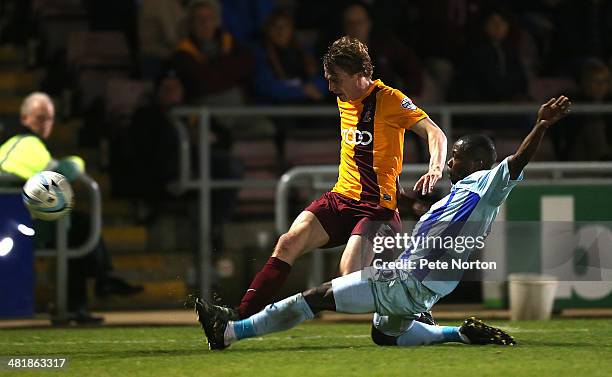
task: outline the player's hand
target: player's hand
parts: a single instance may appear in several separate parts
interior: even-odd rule
[[[538,112],[538,117],[537,124],[546,127],[548,127],[552,125],[569,114],[571,106],[571,102],[567,97],[563,96],[559,96],[558,98],[552,98],[546,103],[541,106]]]
[[[442,176],[442,171],[438,168],[434,168],[436,169],[431,169],[416,182],[413,189],[415,191],[421,191],[422,195],[428,194],[432,192],[435,186],[438,181]]]

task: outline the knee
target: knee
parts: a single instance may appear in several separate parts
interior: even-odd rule
[[[303,296],[306,298],[317,298],[321,299],[331,294],[332,285],[331,282],[327,282],[317,287],[309,289],[303,292]]]
[[[279,256],[285,258],[290,258],[293,260],[299,253],[298,237],[296,234],[288,232],[280,236],[274,251],[274,256]]]
[[[371,325],[371,338],[373,342],[379,346],[397,346],[397,338],[393,336],[387,335],[378,330],[375,326]]]
[[[303,295],[305,300],[315,314],[323,310],[335,310],[335,303],[333,299],[332,288],[331,282],[327,282],[315,288],[310,289],[303,292]]]

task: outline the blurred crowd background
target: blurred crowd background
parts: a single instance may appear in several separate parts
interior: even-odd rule
[[[2,37],[4,43],[27,44],[31,65],[46,69],[40,89],[62,100],[64,115],[82,115],[95,123],[106,117],[114,126],[98,124],[88,127],[83,143],[96,143],[123,121],[135,126],[154,118],[153,111],[177,105],[312,104],[332,104],[321,70],[321,57],[331,41],[346,33],[368,44],[375,64],[375,76],[387,84],[399,88],[421,105],[455,102],[492,102],[513,103],[538,102],[563,92],[577,102],[601,103],[609,99],[612,44],[612,3],[600,0],[527,0],[505,1],[477,0],[401,1],[379,0],[358,1],[236,0],[200,1],[168,0],[24,0],[3,3],[5,15]],[[598,160],[610,158],[608,125],[599,124],[592,147],[573,146],[562,133],[555,134],[553,158],[560,160]],[[152,104],[145,114],[135,110]],[[607,123],[606,119],[589,122]]]
[[[56,128],[48,142],[53,154],[78,154],[86,159],[89,173],[100,183],[104,193],[104,236],[111,250],[147,250],[149,263],[158,259],[159,265],[144,267],[128,258],[118,267],[137,280],[149,280],[134,270],[177,276],[175,280],[194,280],[184,268],[192,262],[168,262],[164,250],[194,250],[198,224],[194,192],[177,196],[169,186],[177,177],[180,144],[171,111],[178,106],[311,105],[336,106],[322,74],[321,57],[331,42],[342,35],[354,36],[367,44],[374,63],[374,77],[401,90],[427,111],[428,106],[460,103],[535,104],[565,93],[575,103],[603,104],[609,102],[612,58],[612,2],[601,0],[358,0],[20,0],[0,2],[0,62],[4,84],[0,84],[0,143],[19,125],[19,103],[29,91],[49,92],[56,106]],[[277,178],[291,166],[309,164],[338,164],[338,117],[285,118],[265,116],[244,118],[216,117],[212,121],[211,174],[216,179]],[[273,225],[274,188],[213,191],[213,247],[221,254],[249,246],[268,256],[274,237]],[[612,119],[606,114],[572,115],[549,134],[536,159],[549,161],[612,160]],[[513,152],[535,119],[525,116],[497,116],[453,117],[453,136],[476,131],[489,134],[497,143],[500,159]],[[254,250],[229,259],[218,258],[217,270],[220,277],[242,275],[245,285],[251,279]],[[427,162],[427,148],[416,138],[407,135],[405,163]],[[181,117],[191,140],[194,173],[198,171],[198,120],[194,117]],[[236,226],[229,232],[223,225],[231,220],[245,223],[254,218],[254,228]],[[297,212],[313,195],[302,192],[294,206]],[[155,285],[148,284],[145,292],[155,292]]]

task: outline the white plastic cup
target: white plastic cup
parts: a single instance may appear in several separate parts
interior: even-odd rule
[[[537,274],[522,273],[509,275],[509,290],[510,302],[511,320],[547,320],[551,318],[555,295],[558,283],[556,276]]]

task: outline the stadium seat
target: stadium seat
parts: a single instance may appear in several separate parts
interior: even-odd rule
[[[291,166],[304,165],[331,164],[338,164],[339,152],[339,146],[338,137],[333,138],[312,140],[307,138],[294,139],[290,139],[286,141],[287,160]]]
[[[101,32],[80,31],[69,34],[68,46],[67,57],[68,63],[77,68],[86,67],[129,67],[130,63],[130,53],[127,41],[124,35],[118,32]]]
[[[107,83],[112,79],[127,79],[129,74],[126,70],[108,70],[86,69],[78,72],[78,88],[80,93],[79,100],[81,108],[87,109],[95,99],[105,98],[107,90]]]
[[[249,172],[255,170],[266,170],[273,171],[277,169],[278,158],[275,145],[271,137],[267,139],[255,140],[247,140],[239,139],[235,142],[232,150],[233,154],[243,162],[247,171]]]
[[[151,94],[153,88],[150,81],[126,79],[127,78],[112,78],[106,84],[105,97],[106,113],[109,118],[122,123],[128,122],[132,114],[137,107],[143,103],[147,95]]]

